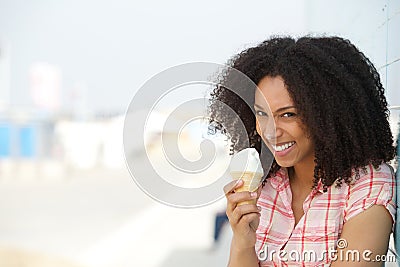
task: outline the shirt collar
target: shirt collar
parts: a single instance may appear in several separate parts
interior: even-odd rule
[[[288,173],[286,168],[281,167],[276,173],[275,175],[269,178],[271,185],[274,189],[278,190],[287,183],[289,182],[289,178]]]
[[[288,183],[289,183],[289,177],[287,168],[281,167],[276,173],[275,175],[269,178],[271,185],[274,189],[279,190]],[[323,193],[323,184],[321,180],[319,180],[317,186],[313,191]]]
[[[324,193],[323,190],[323,184],[321,180],[321,178],[318,182],[317,186],[314,190],[314,191],[322,193]]]

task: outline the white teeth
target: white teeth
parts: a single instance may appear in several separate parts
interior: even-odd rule
[[[280,152],[284,150],[289,148],[290,147],[296,143],[294,142],[291,142],[287,143],[283,145],[279,146],[274,146],[273,144],[273,147],[275,151]]]

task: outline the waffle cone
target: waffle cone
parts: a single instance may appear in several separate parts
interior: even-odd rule
[[[234,191],[239,192],[247,191],[252,192],[256,191],[259,187],[261,183],[263,175],[262,173],[248,172],[242,172],[238,171],[240,172],[231,172],[231,175],[234,180],[238,180],[241,179],[244,181],[244,185]],[[237,205],[252,204],[256,204],[256,199],[248,201],[241,202]]]

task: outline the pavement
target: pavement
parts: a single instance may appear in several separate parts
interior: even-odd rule
[[[226,266],[229,249],[230,229],[225,227],[224,241],[217,244],[213,241],[214,215],[223,208],[224,200],[205,207],[193,209],[182,209],[166,206],[150,198],[137,187],[126,169],[105,169],[100,167],[90,170],[80,171],[68,169],[63,171],[59,177],[41,177],[33,176],[27,179],[19,175],[15,177],[6,177],[0,171],[0,267],[34,267],[38,266],[81,267],[128,267],[137,266],[152,267],[169,266],[173,267],[194,266]]]
[[[181,267],[226,266],[228,261],[230,241],[232,233],[228,224],[224,227],[219,241],[215,244],[213,237],[215,214],[223,210],[225,202],[223,199],[205,207],[193,209],[180,209],[164,205],[150,198],[137,187],[126,169],[105,169],[101,167],[83,171],[67,169],[61,172],[59,176],[43,177],[39,175],[28,176],[9,171],[7,176],[0,172],[0,267],[136,267]],[[395,267],[396,263],[387,263],[385,267]],[[9,173],[14,173],[15,177],[11,177]]]

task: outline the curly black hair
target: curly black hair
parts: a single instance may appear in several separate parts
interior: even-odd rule
[[[231,152],[240,151],[247,146],[256,148],[260,153],[262,142],[260,137],[256,132],[256,123],[253,107],[256,87],[242,87],[236,84],[237,92],[228,88],[236,83],[232,70],[242,72],[256,85],[265,77],[281,76],[300,116],[315,147],[314,189],[321,179],[325,190],[335,182],[338,187],[344,182],[350,185],[353,170],[359,178],[359,170],[365,170],[365,165],[372,164],[376,169],[383,162],[387,162],[394,158],[395,154],[393,139],[388,120],[389,113],[383,87],[378,73],[372,62],[348,40],[338,37],[315,37],[308,36],[297,39],[286,37],[273,37],[236,55],[228,62],[228,66],[219,77],[218,84],[212,91],[209,108],[210,122],[209,129],[215,132],[220,130],[232,140]],[[232,108],[245,126],[247,134],[239,133],[235,130],[238,124],[237,119],[227,115],[221,107],[220,102]],[[280,169],[275,160],[266,178]]]

